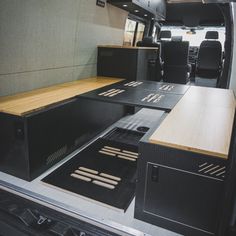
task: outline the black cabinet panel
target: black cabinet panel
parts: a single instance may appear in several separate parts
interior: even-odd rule
[[[146,189],[145,196],[144,211],[154,215],[167,218],[171,221],[172,220],[186,225],[191,228],[192,227],[211,232],[215,232],[217,226],[216,219],[219,214],[219,210],[215,207],[219,204],[221,197],[221,190],[223,186],[223,182],[200,176],[180,170],[158,165],[152,164],[149,163],[147,169]]]
[[[36,112],[31,113],[23,117],[16,116],[0,113],[0,124],[1,128],[0,137],[0,170],[26,180],[31,180],[39,175],[77,148],[87,142],[113,123],[123,117],[125,113],[124,105],[117,105],[95,101],[88,100],[81,98],[76,98]]]
[[[105,47],[98,47],[98,49],[97,76],[106,76],[122,78],[132,81],[133,80],[158,80],[159,77],[153,78],[149,70],[149,66],[150,60],[156,60],[159,52],[157,48],[150,49],[146,49],[132,48],[133,49],[119,47],[121,48]]]
[[[151,17],[151,18],[154,17],[159,20],[161,19],[164,20],[166,16],[166,1],[164,0],[108,0],[108,3],[110,3],[131,13],[140,17],[144,18]],[[149,16],[144,17],[144,14],[146,14]],[[139,10],[139,12],[135,12],[135,10]]]
[[[150,131],[140,143],[139,147],[138,180],[136,188],[135,218],[157,225],[184,235],[198,236],[217,235],[221,215],[223,207],[223,197],[225,185],[225,180],[228,172],[226,160],[212,156],[180,150],[150,143],[148,141],[152,131]]]

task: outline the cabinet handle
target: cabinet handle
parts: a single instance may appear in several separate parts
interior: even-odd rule
[[[151,179],[153,182],[159,182],[159,167],[157,166],[152,166]]]

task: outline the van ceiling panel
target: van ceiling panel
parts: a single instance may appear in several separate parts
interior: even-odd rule
[[[177,4],[167,4],[167,10],[166,21],[162,24],[169,25],[184,25],[188,27],[206,26],[210,26],[217,25],[215,26],[223,25],[224,23],[224,18],[219,7],[215,4],[190,3],[181,3]]]
[[[118,0],[107,0],[107,2],[115,6],[127,11],[132,14],[144,19],[149,19],[163,20],[165,19],[166,11],[166,0]]]

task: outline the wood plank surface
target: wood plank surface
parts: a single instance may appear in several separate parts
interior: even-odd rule
[[[170,113],[150,138],[149,142],[165,146],[194,152],[208,155],[212,155],[221,158],[227,159],[228,157],[230,143],[235,110],[235,98],[232,90],[207,88],[201,87],[191,87],[176,106]]]
[[[40,89],[18,94],[12,96],[0,97],[0,112],[21,116],[29,113],[43,108],[53,104],[67,100],[81,94],[115,83],[122,81],[122,79],[106,77],[94,77],[90,78],[66,83]]]

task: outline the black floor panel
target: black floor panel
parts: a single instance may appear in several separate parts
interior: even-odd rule
[[[112,134],[114,134],[119,137],[118,133],[122,133],[122,129],[118,129],[117,131],[113,131],[104,138],[100,138],[59,168],[42,180],[44,182],[66,190],[92,199],[120,209],[126,210],[128,207],[134,196],[135,191],[136,173],[138,153],[138,149],[135,140],[134,145],[120,142],[119,138],[115,141]],[[129,139],[133,135],[128,132]],[[138,134],[134,134],[136,140]],[[140,138],[143,136],[140,133]],[[120,137],[125,137],[125,133],[124,135]],[[125,138],[122,141],[125,142]]]

